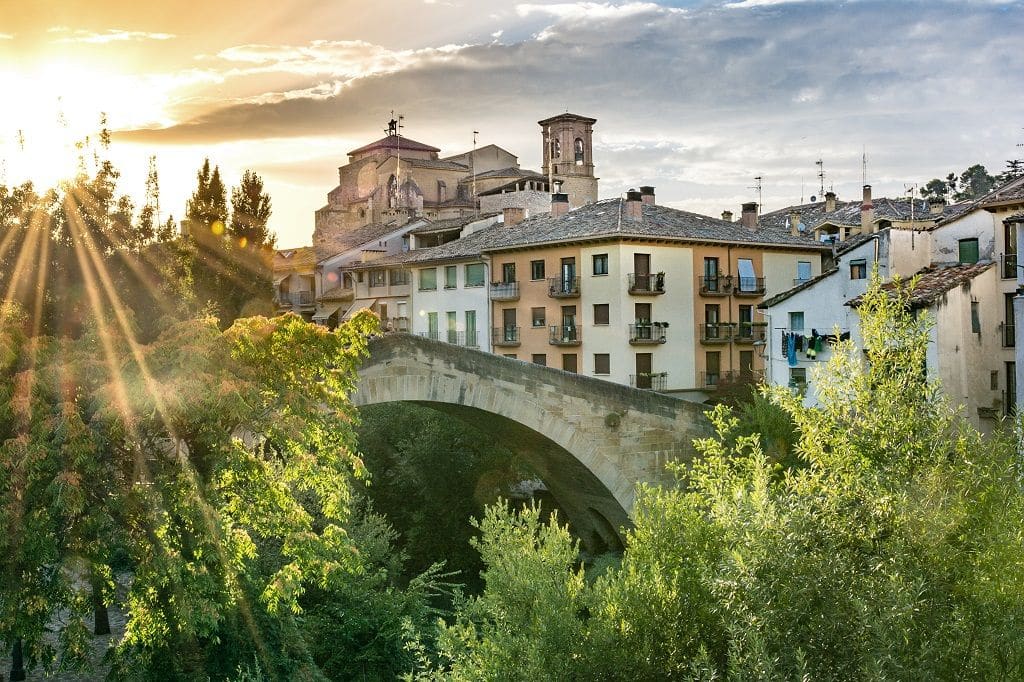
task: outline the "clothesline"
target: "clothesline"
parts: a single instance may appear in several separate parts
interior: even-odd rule
[[[810,336],[795,332],[783,331],[782,336],[782,346],[783,354],[787,359],[789,366],[794,367],[798,365],[797,353],[805,352],[808,359],[815,359],[817,354],[823,351],[826,343],[831,344],[850,339],[850,332],[842,332],[838,335],[834,334],[820,335],[816,329],[812,329]]]

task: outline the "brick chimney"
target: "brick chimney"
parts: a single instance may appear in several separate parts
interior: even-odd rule
[[[724,210],[721,215],[721,220],[728,222],[732,222],[733,218],[733,214],[732,211]]]
[[[521,207],[505,207],[503,210],[503,222],[506,227],[513,226],[521,222],[525,219],[525,209]]]
[[[874,209],[872,199],[871,185],[865,184],[863,187],[863,195],[861,209],[861,233],[866,234],[877,231],[877,225],[874,221]]]
[[[835,211],[836,207],[836,194],[832,191],[830,191],[825,193],[825,208],[826,212],[831,212]]]
[[[944,197],[940,196],[933,196],[928,199],[929,214],[934,215],[942,214],[946,205]]]
[[[655,188],[652,186],[641,186],[640,188],[641,200],[643,204],[655,204]]]
[[[801,215],[799,211],[792,211],[789,215],[790,232],[792,236],[798,236],[801,234],[799,228]]]
[[[551,195],[551,206],[550,215],[553,217],[558,217],[566,214],[569,210],[569,202],[567,193],[558,192]]]
[[[624,217],[634,221],[642,221],[642,197],[641,192],[631,189],[626,192],[626,199],[624,203]]]
[[[757,212],[758,204],[755,202],[742,203],[741,223],[745,226],[751,229],[757,229]]]

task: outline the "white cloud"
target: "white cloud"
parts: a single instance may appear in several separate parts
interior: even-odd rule
[[[161,41],[176,38],[174,34],[154,32],[134,31],[115,29],[108,29],[103,32],[97,32],[80,29],[76,30],[63,26],[56,26],[48,29],[48,33],[64,33],[71,34],[55,40],[54,43],[76,43],[103,44],[117,42],[155,40]]]
[[[525,3],[515,5],[516,13],[521,17],[526,17],[537,14],[550,16],[564,20],[568,19],[573,20],[584,19],[592,21],[613,20],[636,15],[642,13],[679,11],[667,8],[652,2],[631,2],[618,4],[606,2],[573,2],[569,3],[541,4]]]

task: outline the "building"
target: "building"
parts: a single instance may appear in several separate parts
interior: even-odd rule
[[[694,399],[702,399],[730,380],[754,381],[764,368],[756,348],[764,342],[764,325],[754,318],[754,309],[766,294],[789,288],[799,273],[820,274],[823,257],[831,256],[831,248],[806,236],[762,229],[656,205],[654,187],[645,187],[622,198],[597,202],[569,212],[565,193],[554,194],[551,213],[490,231],[483,255],[489,257],[494,280],[491,287],[492,348],[495,353],[643,388],[692,392]]]
[[[316,307],[316,261],[314,249],[310,247],[301,247],[297,248],[276,250],[274,254],[272,269],[274,296],[274,302],[280,312],[294,312],[308,321],[312,320]]]

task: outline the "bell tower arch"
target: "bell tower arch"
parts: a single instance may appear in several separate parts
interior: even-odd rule
[[[538,122],[542,130],[542,172],[554,181],[562,183],[561,192],[568,194],[570,207],[575,208],[598,200],[598,179],[594,174],[594,167],[592,136],[596,119],[569,113],[564,113]]]

